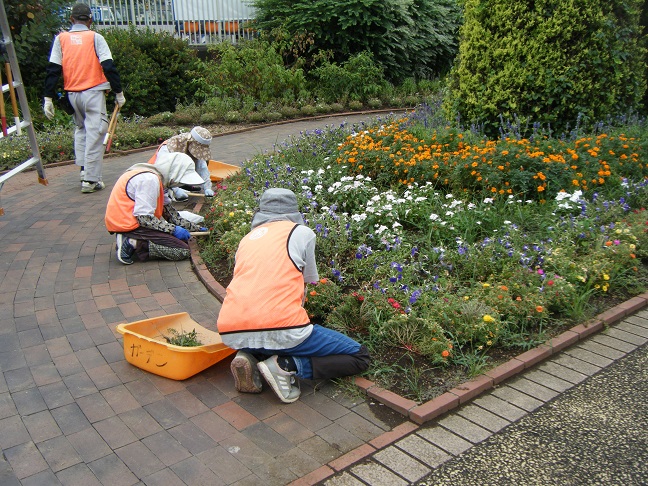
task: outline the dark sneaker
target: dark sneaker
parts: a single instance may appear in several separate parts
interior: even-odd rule
[[[83,181],[81,185],[81,192],[84,193],[92,193],[101,190],[105,188],[105,184],[101,181],[94,182],[84,181]]]
[[[232,374],[234,378],[236,388],[239,392],[250,393],[258,393],[262,392],[262,384],[261,375],[257,367],[258,361],[250,354],[242,351],[238,351],[230,366]]]
[[[135,251],[135,249],[128,239],[122,234],[116,234],[116,254],[117,258],[120,262],[124,264],[129,265],[134,263],[132,257]]]
[[[277,361],[278,356],[274,355],[266,360],[258,363],[258,368],[265,379],[272,388],[282,402],[287,403],[291,403],[295,401],[299,398],[301,391],[297,386],[294,386],[295,380],[295,373],[286,371],[281,369]]]

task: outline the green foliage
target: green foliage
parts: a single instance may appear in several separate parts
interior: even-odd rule
[[[101,31],[111,49],[114,61],[120,74],[128,102],[124,107],[127,112],[148,116],[167,111],[173,111],[178,103],[187,103],[193,101],[197,87],[197,80],[202,76],[203,64],[198,58],[195,50],[186,43],[168,33],[156,32],[150,29],[137,29],[132,26],[127,30],[119,28]]]
[[[466,0],[464,7],[464,23],[462,27],[458,58],[450,79],[450,97],[447,104],[448,113],[461,118],[464,124],[482,124],[490,136],[496,135],[500,115],[507,121],[517,117],[526,122],[548,125],[560,131],[574,125],[580,113],[589,121],[603,120],[606,116],[636,111],[646,88],[644,57],[645,51],[641,39],[638,17],[640,0],[576,0],[569,2],[550,0],[535,2],[512,0]]]
[[[56,34],[69,24],[69,16],[66,12],[66,8],[71,4],[66,0],[45,0],[41,1],[29,0],[5,0],[4,5],[20,68],[21,77],[27,89],[36,97],[40,98],[45,77],[45,69],[48,63],[50,51],[53,39]]]
[[[242,42],[236,46],[229,43],[223,43],[210,46],[208,50],[211,60],[209,61],[203,89],[207,98],[215,97],[248,98],[260,103],[265,103],[276,100],[291,101],[298,99],[305,89],[305,80],[302,70],[298,68],[292,69],[284,69],[283,60],[274,47],[267,42],[261,40]]]
[[[349,60],[344,62],[340,65],[331,62],[327,62],[312,71],[310,76],[314,79],[311,85],[311,90],[315,96],[328,103],[351,100],[360,101],[365,101],[370,98],[379,97],[386,86],[384,75],[382,68],[374,62],[374,58],[370,52],[365,51],[352,56]]]
[[[168,328],[168,335],[162,335],[168,343],[176,346],[189,347],[193,347],[202,346],[202,342],[199,340],[197,332],[194,328],[192,331],[177,330],[173,328]]]
[[[253,0],[256,14],[255,27],[265,33],[283,39],[301,35],[313,41],[307,45],[307,53],[330,52],[335,63],[343,63],[353,55],[365,51],[370,51],[383,66],[388,79],[394,80],[409,76],[427,77],[447,71],[457,50],[456,35],[461,18],[458,3],[453,0],[263,0]],[[277,31],[284,31],[288,33],[279,35]]]
[[[559,327],[593,317],[603,301],[645,293],[648,232],[645,208],[648,204],[648,169],[642,159],[647,130],[643,120],[604,132],[555,138],[485,140],[481,135],[447,126],[422,107],[409,117],[389,117],[351,127],[332,126],[283,143],[277,153],[260,155],[244,164],[242,172],[223,183],[228,188],[217,191],[206,219],[213,235],[201,254],[233,255],[243,233],[247,232],[258,194],[268,187],[287,187],[296,193],[306,223],[317,235],[317,264],[324,281],[310,288],[306,308],[314,320],[353,336],[378,354],[393,357],[398,348],[431,366],[451,364],[461,366],[471,375],[484,370],[496,349],[527,349],[544,341]],[[373,380],[398,371],[403,363],[376,361],[369,373]],[[420,389],[421,381],[412,372],[410,387]],[[490,181],[483,187],[476,183],[479,176]]]

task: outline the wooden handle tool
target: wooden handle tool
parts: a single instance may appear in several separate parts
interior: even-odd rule
[[[104,142],[103,142],[106,147],[106,154],[110,151],[117,123],[118,115],[120,108],[118,103],[116,103],[113,112],[112,116],[109,123],[108,131],[105,136]]]

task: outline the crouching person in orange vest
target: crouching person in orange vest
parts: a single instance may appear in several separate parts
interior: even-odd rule
[[[204,181],[195,171],[194,164],[190,157],[180,152],[159,157],[155,165],[143,163],[133,165],[118,179],[113,188],[107,205],[105,219],[106,227],[111,234],[116,233],[116,257],[121,263],[131,265],[134,257],[143,262],[151,258],[159,258],[177,261],[190,257],[189,242],[191,231],[208,231],[204,228],[181,217],[176,209],[171,206],[166,190],[184,184],[199,184]]]
[[[210,145],[212,140],[212,134],[206,129],[198,126],[192,128],[189,133],[182,133],[174,136],[165,141],[159,146],[157,152],[150,158],[149,163],[155,164],[158,157],[164,154],[180,152],[189,155],[195,163],[196,172],[204,179],[201,185],[201,189],[206,197],[214,197],[208,164],[211,157]],[[181,188],[172,188],[173,198],[180,202],[188,200],[189,196],[187,192]]]
[[[319,281],[315,260],[315,233],[305,225],[295,194],[288,189],[272,188],[265,191],[261,197],[259,209],[252,219],[252,231],[241,240],[235,258],[233,278],[226,291],[226,296],[219,314],[217,327],[224,344],[239,351],[231,363],[231,369],[237,390],[243,392],[258,393],[262,391],[261,375],[283,403],[295,402],[301,394],[294,378],[318,380],[353,375],[365,371],[369,365],[370,359],[367,349],[352,339],[338,332],[310,322],[303,305],[307,283]]]

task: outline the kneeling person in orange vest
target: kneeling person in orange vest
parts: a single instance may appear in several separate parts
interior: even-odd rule
[[[183,218],[172,205],[167,193],[167,189],[184,184],[200,184],[203,180],[195,171],[193,162],[189,156],[181,153],[162,155],[155,164],[142,163],[133,165],[118,179],[113,188],[107,205],[105,219],[106,227],[111,234],[116,233],[116,257],[123,264],[132,264],[134,256],[142,262],[152,258],[159,258],[177,261],[190,257],[188,241],[192,231],[206,231],[208,230]]]
[[[150,158],[149,163],[155,164],[158,157],[164,154],[175,153],[184,153],[191,157],[195,164],[196,171],[201,177],[203,181],[200,185],[203,192],[206,197],[214,197],[214,192],[212,187],[208,164],[211,157],[210,145],[212,140],[212,134],[205,128],[198,126],[192,128],[189,133],[181,133],[170,138],[162,143],[155,154]],[[188,193],[181,188],[177,187],[172,189],[173,197],[176,201],[184,201],[188,200]]]
[[[370,358],[366,348],[342,333],[311,323],[303,306],[307,283],[319,281],[315,258],[315,233],[306,225],[299,210],[295,194],[288,189],[272,188],[265,191],[261,197],[259,209],[252,219],[252,231],[242,239],[237,250],[232,281],[227,288],[226,295],[218,317],[217,327],[224,344],[239,351],[230,365],[237,391],[256,393],[262,392],[261,375],[283,403],[292,403],[300,397],[300,390],[296,385],[296,378],[318,380],[353,375],[364,371],[369,367]]]

